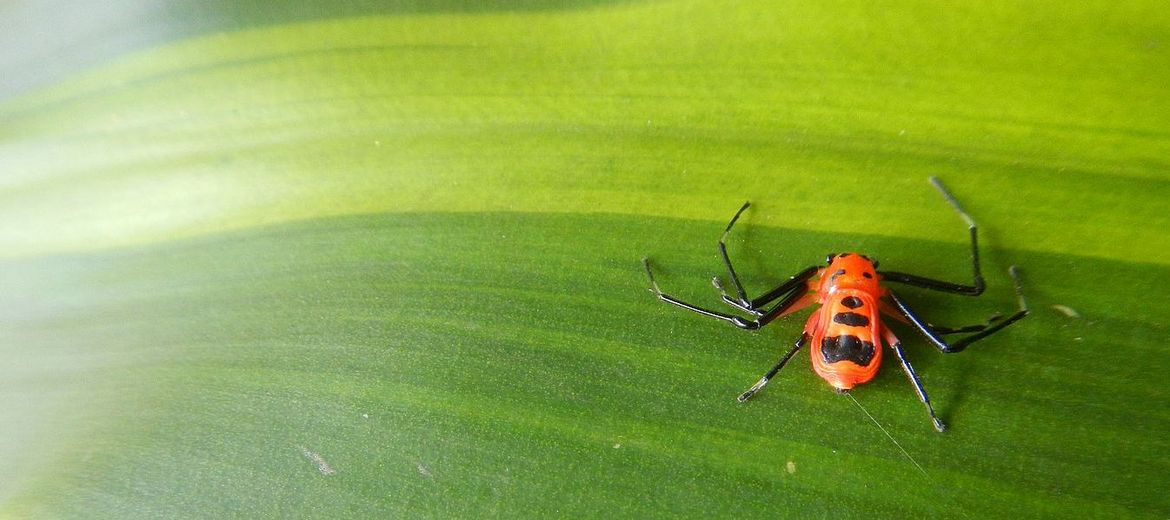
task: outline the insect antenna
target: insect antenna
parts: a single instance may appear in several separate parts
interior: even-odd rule
[[[902,453],[924,476],[928,476],[924,469],[916,461],[894,438],[857,400],[850,392],[844,392],[854,404],[877,426]]]

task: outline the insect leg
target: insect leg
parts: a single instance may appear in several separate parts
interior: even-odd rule
[[[945,353],[952,353],[961,351],[969,345],[994,333],[1023,318],[1029,312],[1026,301],[1022,293],[1017,266],[1010,266],[1009,273],[1012,277],[1019,306],[1018,310],[1010,316],[996,320],[985,325],[979,325],[950,329],[936,330],[924,321],[902,300],[892,291],[888,293],[890,298],[894,305],[904,317],[930,340],[936,348]],[[978,332],[950,343],[942,339],[940,335],[968,331],[964,329],[972,329]]]
[[[767,312],[753,310],[754,319],[749,319],[703,308],[683,301],[662,292],[657,283],[650,267],[648,258],[643,258],[643,265],[651,283],[651,289],[660,300],[696,313],[728,322],[740,328],[750,330],[758,329],[782,315],[794,305],[801,301],[801,297],[806,293],[795,289],[803,288],[803,284],[795,284],[789,295]]]
[[[760,297],[753,299],[749,299],[741,281],[733,266],[727,251],[726,241],[732,228],[745,210],[750,207],[750,202],[745,202],[728,223],[718,242],[718,247],[721,258],[727,270],[728,276],[735,291],[735,296],[728,294],[719,278],[713,278],[712,283],[719,292],[724,302],[735,308],[760,316],[765,314],[762,307],[787,294],[802,285],[818,271],[819,267],[815,266],[809,267]]]
[[[750,311],[753,308],[746,295],[746,293],[733,267],[728,255],[726,247],[726,240],[733,226],[743,212],[750,206],[750,202],[745,202],[728,223],[718,242],[718,247],[723,262],[726,267],[730,279],[738,297],[735,301],[736,306],[742,309]],[[716,286],[723,292],[724,299],[730,299],[726,293],[722,291],[721,285],[716,282]]]
[[[946,426],[937,416],[931,404],[928,396],[919,377],[916,373],[906,356],[899,339],[883,324],[883,331],[886,343],[893,349],[907,375],[915,389],[921,401],[926,407],[934,426],[937,431],[942,432],[946,431]]]
[[[651,289],[659,300],[666,302],[696,313],[728,322],[740,328],[751,330],[760,328],[763,325],[757,320],[750,320],[745,318],[703,308],[683,301],[662,292],[654,278],[652,271],[650,267],[648,258],[643,258],[642,262],[651,284]]]
[[[943,185],[937,177],[930,177],[930,181],[940,192],[946,200],[959,214],[968,225],[971,247],[971,255],[973,274],[973,285],[967,285],[933,279],[911,274],[891,271],[879,271],[883,280],[900,283],[937,291],[974,296],[981,294],[986,287],[981,273],[977,240],[977,226],[975,222],[962,208],[954,197]]]
[[[646,268],[646,274],[651,280],[651,290],[658,299],[679,307],[690,310],[690,312],[712,317],[717,320],[722,320],[742,329],[754,330],[763,327],[766,322],[761,323],[762,317],[758,315],[756,320],[749,320],[744,317],[721,313],[716,310],[705,309],[680,300],[673,296],[662,292],[654,278],[654,274],[651,270],[651,261],[643,257],[641,266]]]
[[[798,291],[820,270],[819,266],[810,266],[790,278],[765,294],[746,303],[738,301],[726,293],[718,277],[712,280],[713,284],[720,292],[722,298],[725,303],[740,310],[761,316],[766,313],[762,308],[766,305],[787,294],[785,302],[789,304],[796,299],[803,295],[806,291]],[[780,305],[787,307],[784,302]]]
[[[764,387],[783,367],[804,344],[809,338],[809,334],[803,333],[792,348],[779,360],[777,364],[773,367],[754,385],[738,397],[738,402],[745,402]]]

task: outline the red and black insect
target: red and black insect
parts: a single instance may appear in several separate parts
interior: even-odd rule
[[[750,330],[758,329],[778,318],[815,304],[822,305],[807,320],[802,334],[793,347],[756,384],[739,396],[738,400],[743,403],[764,387],[802,346],[811,342],[812,368],[840,393],[846,393],[857,385],[870,381],[876,374],[882,358],[881,341],[890,346],[925,406],[936,429],[941,432],[947,428],[935,413],[920,379],[907,358],[900,341],[880,318],[883,313],[908,324],[923,334],[936,348],[945,353],[959,352],[974,342],[989,336],[1026,316],[1028,312],[1015,266],[1009,267],[1020,308],[1008,317],[997,315],[980,324],[960,327],[936,326],[921,319],[897,294],[881,285],[882,280],[931,290],[976,297],[985,291],[985,283],[980,270],[976,224],[936,177],[929,180],[969,226],[973,279],[971,286],[894,271],[877,271],[878,261],[857,253],[828,254],[826,266],[810,266],[758,298],[749,298],[728,256],[725,242],[733,225],[751,203],[745,203],[730,221],[717,245],[735,293],[734,297],[727,293],[719,277],[712,280],[724,303],[752,317],[748,318],[707,309],[682,301],[661,291],[645,257],[643,263],[654,293],[661,301]],[[950,342],[942,337],[951,334],[970,334]]]

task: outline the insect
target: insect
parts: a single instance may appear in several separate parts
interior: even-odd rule
[[[908,273],[877,270],[879,261],[857,253],[828,254],[824,266],[810,266],[759,297],[749,298],[728,256],[726,242],[733,226],[750,204],[746,202],[729,222],[718,242],[718,249],[735,294],[729,294],[718,275],[711,280],[724,303],[749,317],[706,309],[686,302],[662,292],[654,277],[648,258],[643,258],[643,266],[649,278],[652,292],[662,301],[702,315],[724,321],[745,330],[756,330],[779,318],[817,304],[821,306],[810,315],[798,340],[758,382],[737,398],[744,403],[762,389],[806,343],[810,345],[812,367],[817,374],[842,394],[873,379],[882,361],[882,341],[892,350],[926,408],[936,430],[943,432],[947,428],[936,414],[920,379],[908,359],[900,341],[880,317],[885,314],[918,330],[942,353],[954,353],[1005,328],[1029,314],[1020,285],[1018,270],[1014,265],[1009,268],[1018,301],[1018,310],[1006,317],[998,314],[980,324],[958,327],[937,326],[921,319],[904,300],[881,282],[891,282],[930,290],[976,297],[984,292],[985,284],[980,268],[976,223],[936,177],[929,180],[969,227],[973,280],[970,285],[938,280]],[[950,342],[942,337],[954,334],[968,334]]]

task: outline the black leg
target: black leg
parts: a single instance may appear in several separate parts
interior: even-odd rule
[[[937,431],[942,432],[946,431],[946,426],[937,416],[931,404],[928,396],[919,377],[906,357],[900,342],[891,334],[887,333],[887,337],[892,338],[892,342],[889,342],[916,391],[921,401],[926,407],[934,426]]]
[[[726,247],[726,240],[733,226],[743,212],[750,206],[750,202],[745,202],[729,222],[726,227],[718,242],[718,247],[723,262],[726,267],[729,277],[736,291],[738,307],[747,310],[748,307],[756,308],[750,304],[745,291],[733,267],[728,255]],[[722,287],[717,284],[717,287],[722,291]],[[727,297],[726,292],[723,297]]]
[[[1008,271],[1012,278],[1018,301],[1019,309],[1011,315],[982,326],[977,325],[956,329],[945,329],[941,332],[934,329],[924,321],[902,300],[892,291],[888,293],[891,300],[900,313],[932,342],[936,348],[945,353],[952,353],[961,351],[974,342],[989,336],[1028,315],[1028,308],[1022,292],[1017,266],[1011,266]],[[963,332],[963,329],[973,329],[978,332],[950,343],[942,339],[940,335],[956,332]]]
[[[651,283],[651,289],[660,300],[699,314],[728,322],[740,328],[750,330],[758,329],[777,318],[803,295],[803,291],[795,291],[771,309],[765,312],[751,311],[756,315],[754,319],[749,319],[703,308],[683,301],[662,292],[655,280],[647,258],[643,258],[643,265]],[[794,285],[799,288],[807,278]]]
[[[783,367],[804,344],[809,338],[808,333],[803,333],[792,348],[781,358],[775,366],[771,369],[753,386],[738,397],[738,402],[745,402],[764,387]]]
[[[711,281],[719,291],[724,302],[736,308],[759,315],[763,313],[762,308],[773,301],[787,294],[791,299],[803,295],[805,291],[796,291],[821,270],[821,266],[810,266],[761,296],[746,302],[738,301],[728,295],[717,277]]]
[[[643,265],[651,283],[651,288],[659,300],[672,304],[693,312],[706,316],[726,321],[740,328],[747,329],[758,329],[761,325],[753,320],[748,320],[744,318],[706,309],[684,302],[662,292],[655,280],[647,258],[643,258]]]
[[[815,266],[809,267],[760,297],[753,299],[749,299],[741,281],[732,264],[727,251],[726,241],[732,228],[744,211],[750,207],[750,202],[745,202],[728,223],[718,242],[718,248],[722,259],[735,292],[735,296],[729,295],[717,276],[712,280],[713,286],[719,291],[724,302],[735,308],[760,316],[765,314],[763,307],[775,300],[787,294],[792,298],[791,292],[804,283],[816,273],[819,268]]]
[[[930,177],[930,181],[941,193],[946,200],[959,214],[968,225],[971,245],[971,254],[973,273],[973,285],[967,285],[932,279],[911,274],[891,271],[879,271],[882,280],[906,284],[931,290],[975,296],[981,294],[986,287],[981,273],[977,240],[977,226],[975,222],[961,207],[956,199],[949,193],[937,177]]]
[[[765,314],[763,307],[775,300],[787,294],[785,301],[779,305],[785,308],[793,301],[804,295],[807,291],[798,290],[819,271],[820,266],[810,266],[760,297],[747,302],[738,301],[726,293],[718,277],[714,278],[712,282],[716,289],[720,292],[722,300],[727,304],[735,308],[760,316]]]

